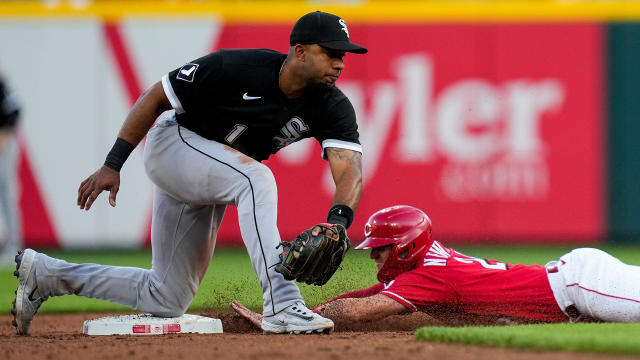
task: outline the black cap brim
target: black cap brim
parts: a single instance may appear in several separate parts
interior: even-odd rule
[[[368,50],[361,46],[348,41],[340,40],[338,41],[331,41],[321,42],[317,44],[328,49],[348,52],[360,54],[365,54]]]

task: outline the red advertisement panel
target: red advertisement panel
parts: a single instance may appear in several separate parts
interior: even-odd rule
[[[363,226],[370,214],[381,208],[396,204],[414,205],[426,211],[432,219],[436,238],[473,242],[594,241],[604,233],[603,62],[603,31],[597,24],[550,24],[506,25],[361,25],[348,28],[353,41],[369,48],[367,55],[348,54],[345,58],[346,68],[338,85],[349,97],[357,111],[363,153],[364,193],[350,233],[355,242],[361,241]],[[279,222],[282,238],[288,239],[315,223],[324,221],[331,202],[333,185],[327,163],[320,158],[320,145],[310,138],[286,148],[266,162],[274,171],[279,187]],[[226,26],[212,50],[221,48],[267,47],[286,52],[290,26],[234,26]],[[231,208],[218,237],[220,243],[239,241],[236,213]]]

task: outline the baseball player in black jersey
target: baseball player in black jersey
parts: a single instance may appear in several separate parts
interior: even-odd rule
[[[153,254],[152,270],[84,264],[71,264],[28,249],[17,256],[19,283],[14,313],[18,333],[26,333],[39,305],[50,296],[73,294],[108,300],[159,316],[170,317],[182,315],[190,304],[210,263],[218,230],[227,205],[237,205],[241,233],[263,291],[263,331],[275,333],[289,332],[300,333],[332,331],[334,322],[308,310],[295,283],[286,279],[271,266],[278,262],[277,193],[275,180],[270,170],[260,162],[290,143],[309,137],[315,137],[322,145],[322,155],[329,163],[337,187],[326,222],[349,227],[360,199],[362,186],[361,153],[354,110],[349,100],[335,85],[344,68],[343,57],[346,52],[366,53],[366,49],[349,41],[347,24],[337,16],[322,12],[312,12],[300,18],[291,32],[289,53],[285,54],[270,50],[221,50],[190,62],[167,74],[140,97],[130,112],[104,165],[80,184],[77,201],[80,208],[88,210],[103,190],[109,190],[109,203],[115,207],[120,180],[119,171],[132,150],[147,135],[144,157],[145,168],[154,185],[154,200],[151,238]],[[149,131],[156,118],[169,109],[175,112],[163,118]]]

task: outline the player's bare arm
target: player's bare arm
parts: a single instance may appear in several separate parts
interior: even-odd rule
[[[326,151],[336,189],[332,203],[332,205],[336,205],[340,204],[348,206],[355,212],[358,206],[362,192],[362,170],[361,153],[351,150],[346,149],[329,147]]]
[[[261,328],[261,324],[263,319],[262,315],[247,308],[242,304],[235,300],[234,299],[230,305],[234,311],[251,323],[258,328]]]
[[[348,228],[359,203],[362,192],[362,176],[361,153],[351,150],[340,148],[328,147],[326,150],[327,158],[329,162],[332,175],[336,188],[332,203],[332,208],[329,214],[329,218],[336,207],[346,206],[351,213],[350,220],[346,220],[345,228]],[[312,230],[313,237],[317,235],[321,232],[320,226],[315,226]],[[329,223],[332,220],[328,219]],[[344,235],[346,238],[346,231]]]
[[[153,124],[156,118],[165,111],[171,109],[171,105],[164,92],[161,82],[158,82],[142,94],[139,98],[129,113],[119,133],[118,137],[135,147],[142,139]],[[107,190],[110,192],[109,199],[110,206],[116,206],[116,196],[119,189],[120,181],[119,172],[107,166],[103,165],[102,167],[86,179],[80,184],[78,192],[77,205],[82,209],[89,210],[93,203],[102,191]]]
[[[406,307],[390,298],[381,294],[377,294],[369,297],[359,298],[347,298],[335,300],[319,306],[314,309],[322,315],[335,321],[349,324],[379,320],[389,316],[403,313],[407,311]],[[262,321],[262,315],[247,308],[237,301],[232,301],[231,306],[237,313],[257,327],[259,328]]]
[[[359,298],[347,298],[339,299],[317,307],[316,310],[323,316],[339,322],[351,323],[355,323],[379,320],[389,316],[403,313],[408,310],[405,306],[390,298],[381,294],[377,294],[369,297]]]
[[[134,145],[138,144],[146,134],[153,124],[158,116],[165,111],[172,109],[171,105],[163,90],[162,83],[158,81],[140,96],[129,113],[118,135],[118,137]]]

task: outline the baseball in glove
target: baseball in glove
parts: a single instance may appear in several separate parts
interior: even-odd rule
[[[280,255],[280,261],[275,266],[275,270],[282,274],[285,279],[312,284],[319,286],[324,285],[333,275],[339,267],[350,247],[350,242],[347,236],[345,227],[340,224],[321,223],[303,232],[290,242],[281,242],[278,247],[282,246],[284,251]],[[312,230],[316,227],[320,227],[321,231],[317,236],[313,236]]]

